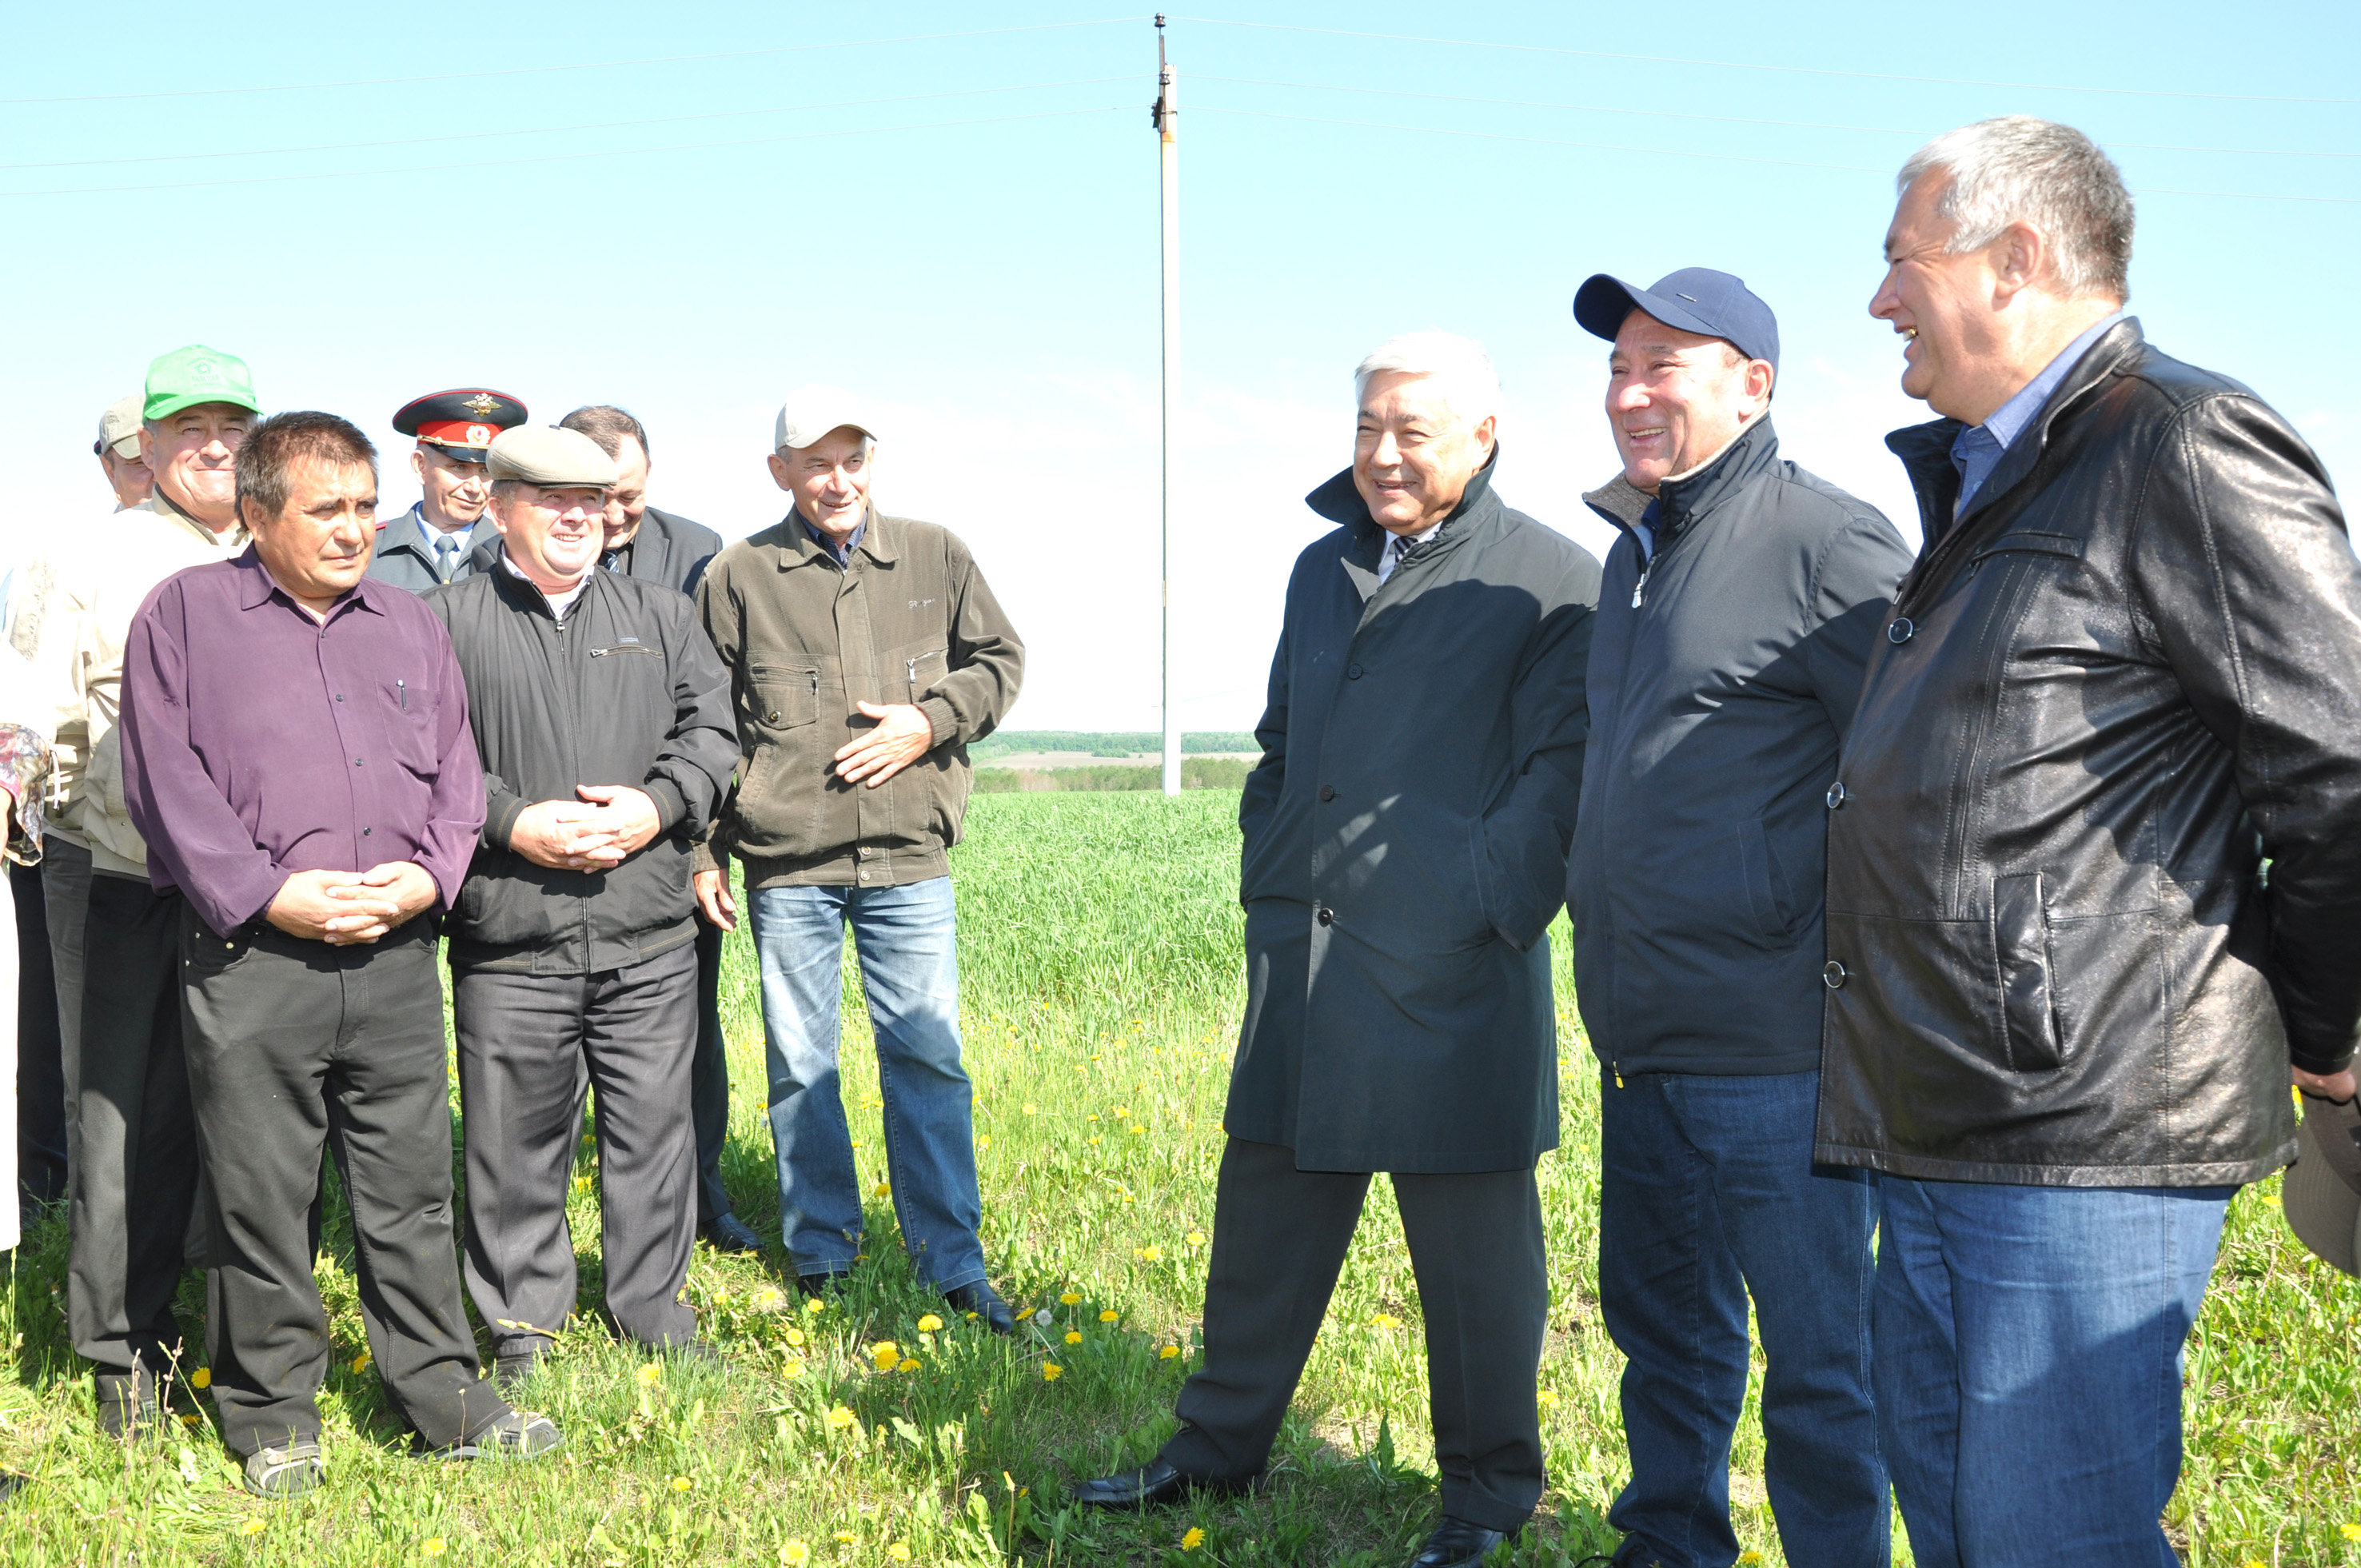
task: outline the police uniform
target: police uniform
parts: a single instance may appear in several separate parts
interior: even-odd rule
[[[376,552],[368,575],[418,594],[487,568],[496,557],[499,533],[488,512],[465,535],[443,535],[453,546],[447,550],[429,545],[422,501],[405,511],[379,521]],[[503,431],[522,423],[528,416],[525,405],[514,398],[487,389],[463,388],[429,394],[407,404],[393,416],[393,429],[452,460],[481,464],[490,442]]]

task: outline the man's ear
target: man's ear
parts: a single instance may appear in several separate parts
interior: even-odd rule
[[[1474,439],[1488,460],[1496,447],[1498,421],[1496,415],[1488,414],[1474,427],[1472,433]]]
[[[1775,381],[1775,369],[1768,361],[1757,359],[1747,362],[1743,375],[1743,393],[1752,408],[1749,421],[1766,412]]]
[[[250,535],[261,532],[260,525],[272,521],[257,498],[247,496],[238,499],[239,515]]]
[[[1987,249],[1994,277],[1995,302],[2005,307],[2018,293],[2038,282],[2048,267],[2048,248],[2045,236],[2033,225],[2020,220],[2007,225]]]
[[[784,458],[775,452],[767,458],[769,470],[778,488],[792,493],[792,485],[789,471]]]
[[[409,457],[413,475],[423,486],[426,471],[426,465],[423,452],[414,446]]]

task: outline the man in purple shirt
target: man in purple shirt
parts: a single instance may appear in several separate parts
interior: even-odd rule
[[[184,571],[155,589],[134,621],[126,646],[123,725],[127,812],[148,842],[152,881],[185,895],[181,947],[188,1068],[203,1164],[212,1189],[209,1351],[222,1435],[245,1459],[248,1490],[283,1498],[322,1481],[317,1396],[332,1351],[328,1318],[313,1284],[311,1223],[324,1140],[336,1157],[353,1212],[368,1349],[423,1453],[524,1458],[563,1441],[550,1420],[514,1410],[480,1377],[453,1246],[450,1129],[441,992],[431,912],[456,900],[486,807],[460,673],[439,620],[411,594],[364,579],[375,532],[376,452],[359,430],[330,414],[294,411],[257,423],[236,457],[236,496],[255,544],[238,559]]]

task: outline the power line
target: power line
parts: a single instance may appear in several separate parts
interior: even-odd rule
[[[1107,105],[1086,108],[908,125],[850,128],[710,142],[616,149],[606,148],[531,157],[484,160],[470,167],[489,168],[742,147],[906,131],[917,131],[1110,113],[1136,109],[1137,105]],[[358,170],[341,170],[138,185],[0,192],[0,199],[184,190],[318,180],[359,180],[410,173],[447,171],[447,164]]]
[[[1273,113],[1199,104],[1191,113],[1218,115],[1542,145],[1838,171],[1888,174],[1887,169],[1684,149],[1542,137],[1494,132]],[[2361,198],[2144,187],[2134,194],[2174,194],[2336,204],[2361,204]]]
[[[0,106],[170,99],[413,84],[744,58],[912,42],[953,40],[1095,27],[1140,20],[1137,16],[897,37],[770,47],[761,49],[399,77],[152,92],[0,99]]]
[[[677,116],[525,127],[385,140],[49,162],[0,164],[0,170],[60,169],[258,157],[425,145],[492,138],[702,122],[724,118],[929,101],[976,95],[1054,89],[1136,79],[1132,77],[1103,77],[858,100],[781,105]]]
[[[2361,99],[2198,93],[2154,89],[2099,87],[1966,79],[1593,50],[1554,46],[1406,35],[1210,17],[1176,16],[1173,20],[1243,28],[1599,59],[1933,84],[1997,87],[2015,90],[2239,102],[2345,105],[2361,104]]]

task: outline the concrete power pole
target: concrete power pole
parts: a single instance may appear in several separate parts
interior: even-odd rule
[[[1172,597],[1170,585],[1174,470],[1171,449],[1179,299],[1177,114],[1173,72],[1165,56],[1165,15],[1157,14],[1160,91],[1151,115],[1159,140],[1161,221],[1161,481],[1162,789],[1167,795],[1177,795],[1181,790],[1181,740],[1173,697]]]

